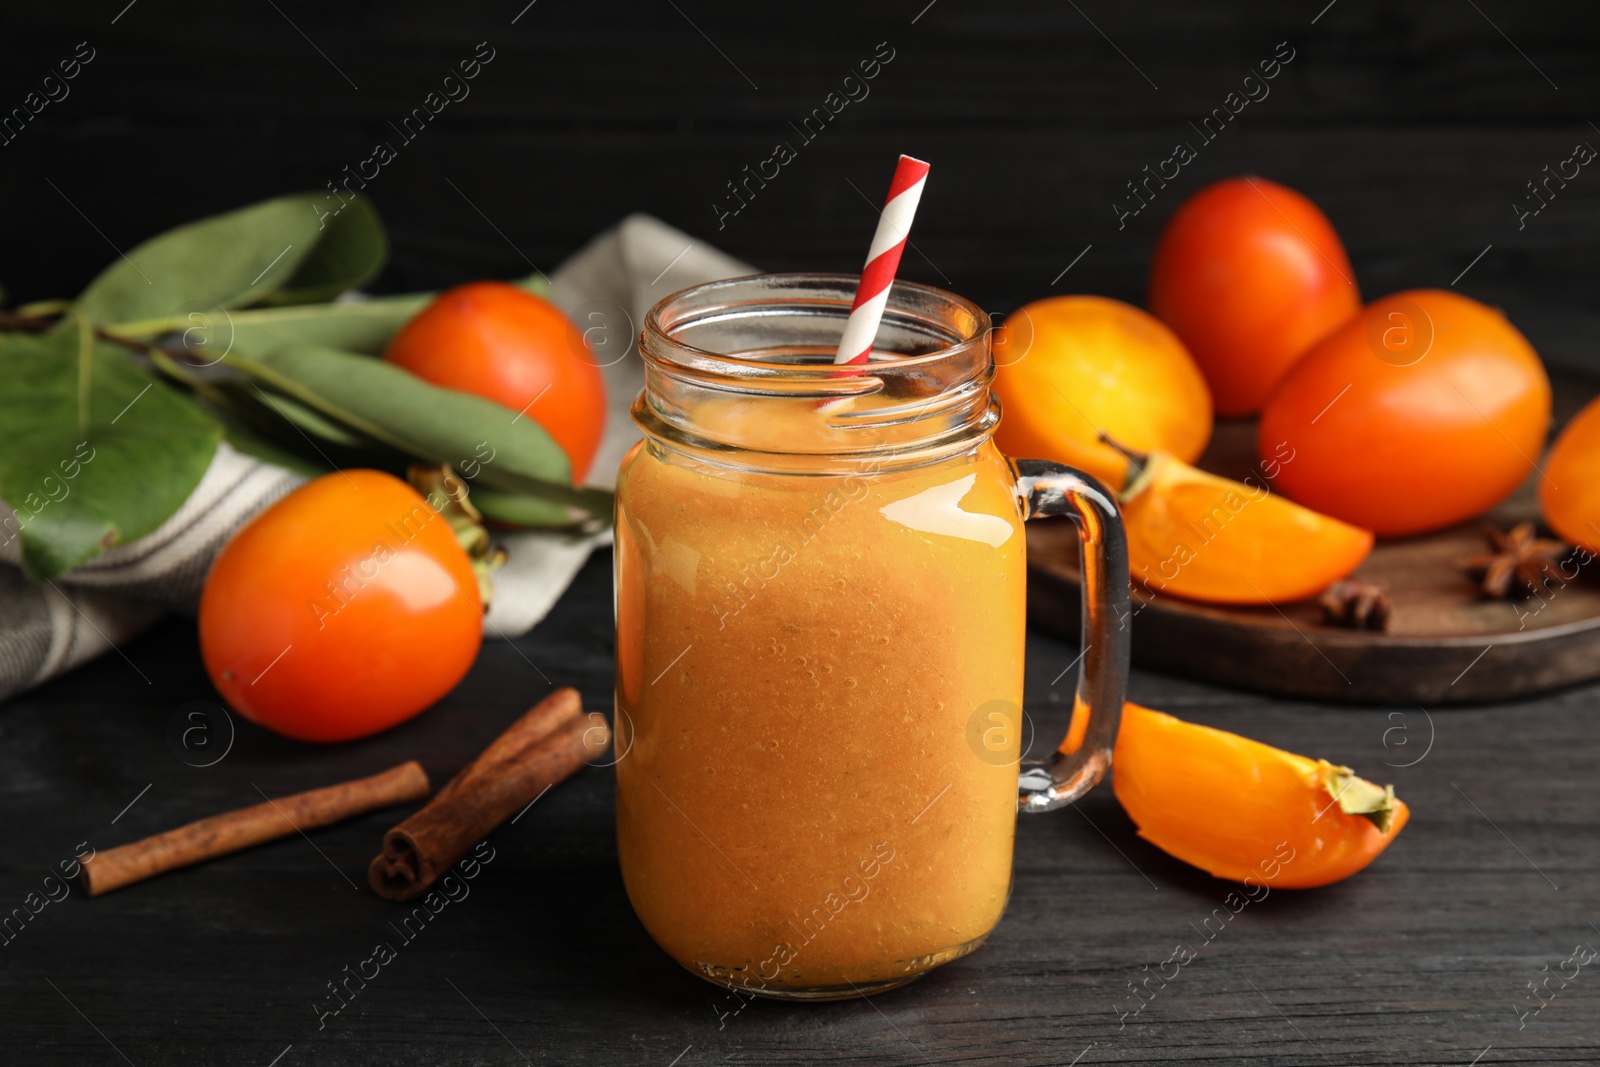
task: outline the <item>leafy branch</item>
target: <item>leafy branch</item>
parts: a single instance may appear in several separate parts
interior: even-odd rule
[[[23,568],[34,578],[49,578],[80,565],[106,549],[148,534],[174,513],[198,484],[221,437],[247,452],[311,474],[357,463],[402,472],[414,462],[460,465],[473,457],[472,503],[498,522],[557,527],[611,514],[611,494],[573,486],[566,455],[538,423],[475,396],[434,386],[378,358],[392,335],[433,298],[429,293],[329,302],[375,278],[387,257],[387,237],[372,205],[359,199],[325,225],[312,208],[318,194],[279,197],[178,227],[143,243],[105,268],[75,300],[41,301],[0,313],[0,369],[16,387],[0,393],[0,420],[9,430],[0,447],[0,494],[16,514],[0,531],[0,543],[21,536]],[[542,279],[520,283],[542,291]]]

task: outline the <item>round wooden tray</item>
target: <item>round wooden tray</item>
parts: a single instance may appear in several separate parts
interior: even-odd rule
[[[1485,600],[1460,563],[1486,548],[1483,521],[1505,529],[1520,521],[1538,520],[1535,473],[1512,497],[1481,520],[1420,537],[1380,542],[1355,575],[1383,586],[1393,609],[1387,632],[1359,631],[1328,625],[1315,599],[1260,608],[1211,605],[1134,591],[1133,660],[1137,665],[1212,682],[1284,696],[1345,703],[1434,705],[1511,699],[1600,678],[1600,578],[1600,561],[1581,568],[1572,582],[1526,601]],[[1030,621],[1074,640],[1079,632],[1079,577],[1075,528],[1061,520],[1028,524]],[[1199,466],[1234,478],[1249,472],[1254,462],[1254,422],[1221,422]],[[1558,426],[1600,390],[1600,383],[1590,377],[1552,371]]]

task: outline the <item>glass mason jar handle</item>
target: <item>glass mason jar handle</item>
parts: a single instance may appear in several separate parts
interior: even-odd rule
[[[1126,537],[1117,505],[1105,488],[1090,476],[1061,464],[1038,460],[1016,460],[1018,493],[1026,504],[1025,518],[1067,516],[1077,522],[1082,583],[1082,652],[1075,695],[1073,727],[1078,727],[1080,716],[1087,716],[1087,729],[1078,748],[1070,754],[1059,750],[1044,760],[1023,760],[1019,784],[1019,810],[1028,814],[1052,810],[1073,802],[1099,782],[1110,768],[1125,697],[1129,659],[1129,581]]]

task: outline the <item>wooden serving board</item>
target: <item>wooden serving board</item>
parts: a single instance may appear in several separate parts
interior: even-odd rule
[[[1505,529],[1520,521],[1539,519],[1535,473],[1513,496],[1483,519],[1419,537],[1380,542],[1355,574],[1384,588],[1393,608],[1387,632],[1359,631],[1328,625],[1316,599],[1259,608],[1210,605],[1134,590],[1133,663],[1201,680],[1290,697],[1349,703],[1434,705],[1512,699],[1600,677],[1600,560],[1579,568],[1574,580],[1542,597],[1518,601],[1485,600],[1460,562],[1486,548],[1483,520]],[[1079,634],[1079,576],[1075,527],[1065,519],[1028,523],[1030,622],[1071,639]],[[1254,467],[1254,421],[1221,421],[1199,466],[1233,478]],[[1600,390],[1600,381],[1552,371],[1558,427]]]

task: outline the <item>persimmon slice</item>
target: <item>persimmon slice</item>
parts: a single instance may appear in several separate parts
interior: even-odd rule
[[[1275,888],[1314,888],[1344,879],[1369,865],[1404,828],[1410,809],[1394,796],[1392,786],[1379,786],[1325,760],[1313,760],[1231,733],[1187,722],[1129,702],[1125,707],[1113,761],[1114,793],[1145,839],[1168,853],[1219,878],[1268,884]]]
[[[1372,550],[1373,533],[1290,502],[1263,484],[1255,486],[1205,473],[1163,452],[1148,455],[1143,468],[1120,497],[1129,544],[1131,576],[1151,590],[1203,601],[1233,604],[1277,603],[1310,597],[1353,571]]]

